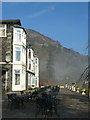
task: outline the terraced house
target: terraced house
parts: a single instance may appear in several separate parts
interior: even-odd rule
[[[28,89],[30,87],[32,88],[39,87],[39,72],[38,72],[38,76],[35,72],[35,69],[37,65],[36,63],[35,65],[34,55],[34,51],[32,54],[31,50],[33,50],[29,47],[27,47],[26,42],[27,34],[25,30],[21,25],[21,24],[20,20],[1,20],[0,23],[0,48],[1,52],[0,63],[0,69],[2,69],[2,86],[4,90],[20,91]],[[38,63],[38,67],[37,71],[40,71],[39,70],[39,62]],[[33,56],[33,60],[31,60],[31,56]],[[39,60],[38,57],[36,58]]]
[[[28,48],[27,51],[27,79],[28,89],[31,88],[39,87],[39,59],[36,54],[35,56],[34,54],[34,50],[32,48]]]

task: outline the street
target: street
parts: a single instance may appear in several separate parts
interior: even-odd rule
[[[25,103],[25,107],[23,108],[18,109],[14,109],[10,110],[7,105],[7,96],[3,97],[6,99],[3,99],[3,105],[2,114],[2,118],[46,118],[44,117],[49,118],[88,118],[89,116],[89,112],[88,108],[90,107],[88,107],[90,103],[89,104],[90,99],[87,98],[87,96],[83,96],[79,93],[70,91],[70,90],[63,88],[61,88],[57,97],[58,99],[59,97],[60,101],[58,105],[57,106],[57,111],[59,115],[58,117],[56,113],[54,112],[56,111],[51,111],[53,112],[52,116],[46,115],[48,116],[43,115],[40,113],[36,116],[35,117],[36,111],[36,105],[34,100],[30,101]]]

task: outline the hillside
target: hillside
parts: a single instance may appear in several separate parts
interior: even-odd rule
[[[63,46],[57,41],[55,41],[41,34],[40,33],[30,29],[28,29],[26,30],[28,35],[27,40],[27,44],[31,44],[33,49],[34,49],[35,53],[36,54],[37,54],[40,60],[40,80],[41,82],[60,83],[70,82],[72,83],[78,80],[81,74],[82,74],[88,63],[88,58],[85,56],[80,55],[79,53],[67,48],[66,48]]]

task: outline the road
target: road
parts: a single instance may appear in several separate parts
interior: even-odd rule
[[[52,118],[88,118],[90,117],[89,114],[89,105],[90,99],[87,98],[87,96],[83,96],[79,93],[70,91],[70,90],[63,88],[62,89],[61,88],[57,97],[60,99],[60,103],[58,104],[57,109],[59,116],[57,116],[57,113],[56,115],[54,110],[52,116],[48,116],[48,115],[46,116],[39,114],[38,113],[37,118],[45,118],[43,117]],[[35,116],[36,110],[36,106],[35,101],[30,101],[27,103],[25,103],[25,108],[16,109],[10,110],[7,106],[7,100],[5,99],[3,101],[2,117],[3,118],[36,118]],[[5,98],[7,97],[3,97]]]
[[[60,117],[63,118],[88,118],[89,117],[89,113],[87,112],[89,112],[88,107],[89,109],[89,102],[90,100],[88,100],[87,96],[83,96],[79,93],[70,91],[71,90],[65,89],[61,89],[59,96],[60,99],[61,97],[61,100],[59,108]]]

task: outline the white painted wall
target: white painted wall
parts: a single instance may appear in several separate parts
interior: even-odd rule
[[[32,88],[39,87],[39,60],[37,56],[34,56],[34,51],[32,49],[29,49],[27,50],[27,69],[29,71],[35,73],[35,76],[33,75],[32,74],[30,75],[32,77],[30,78],[31,80],[30,84],[28,83],[29,86],[31,86]],[[29,61],[31,65],[31,69],[29,69]],[[30,51],[31,55],[29,59],[29,51]],[[29,81],[29,77],[28,77],[28,81]],[[36,62],[36,59],[37,59],[37,62]],[[30,74],[30,73],[27,73]],[[36,83],[38,83],[36,84]],[[31,85],[30,85],[31,84]]]
[[[34,60],[33,53],[34,53],[32,49],[27,49],[27,70],[32,71],[30,72],[34,72],[33,64]],[[31,65],[31,69],[29,69],[29,61]],[[29,59],[29,52],[30,50],[31,55]]]
[[[32,87],[31,86],[31,74],[28,73],[28,86]]]
[[[34,58],[35,68],[35,75],[36,85],[34,86],[39,87],[39,59],[35,54]]]
[[[18,44],[26,46],[26,36],[25,31],[21,28],[19,28],[13,27],[13,34],[14,38],[13,36],[13,42],[14,44]],[[20,31],[21,35],[21,40],[18,40],[17,37],[17,33],[18,35],[17,30]]]
[[[31,80],[31,87],[34,88],[36,87],[35,82],[35,77],[36,76],[32,75]]]
[[[21,28],[15,28],[17,27],[13,28],[13,61],[12,76],[12,91],[19,91],[26,90],[26,36],[25,31]],[[16,61],[15,58],[16,54],[15,51],[15,47],[20,47],[21,53],[21,60],[20,61]],[[19,85],[15,85],[15,70],[20,70],[20,84]],[[22,39],[18,40],[17,39],[17,30],[19,30],[21,35],[20,39],[21,38]]]
[[[21,91],[26,89],[26,68],[21,65],[13,65],[12,74],[13,72],[12,77],[12,91]],[[15,85],[15,70],[20,70],[20,85]]]
[[[30,71],[30,72],[29,71],[28,74],[28,87],[35,88],[35,76],[32,74],[33,73],[34,73],[34,56],[33,58],[34,51],[31,49],[27,49],[27,70]],[[31,66],[31,68],[29,68],[29,63]],[[30,51],[30,55],[29,57],[29,53]],[[32,72],[32,73],[29,73],[31,72]]]

